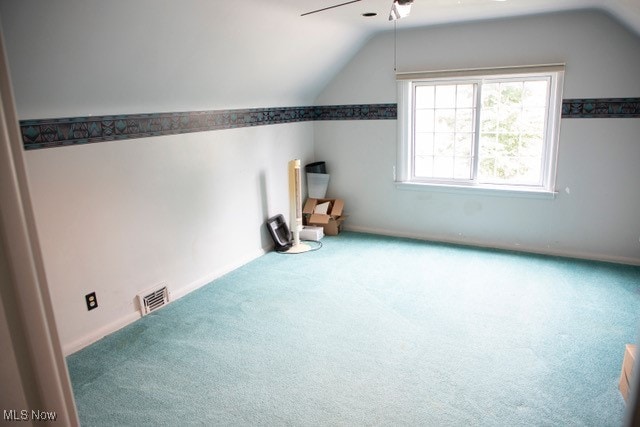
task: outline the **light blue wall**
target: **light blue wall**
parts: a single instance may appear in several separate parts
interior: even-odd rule
[[[403,191],[393,185],[393,168],[396,163],[396,124],[389,122],[368,122],[356,123],[320,122],[315,124],[315,158],[326,161],[331,170],[330,196],[344,198],[349,219],[345,225],[351,229],[455,242],[633,263],[640,263],[640,193],[637,186],[640,181],[640,118],[620,118],[616,119],[562,119],[557,178],[557,198],[548,200],[428,191]],[[622,98],[640,96],[640,38],[602,12],[573,12],[539,16],[399,31],[397,62],[399,71],[420,71],[556,63],[567,63],[563,98],[587,98],[591,97]],[[393,32],[373,38],[328,86],[317,100],[318,104],[396,102]]]
[[[25,152],[29,184],[49,286],[62,345],[66,352],[73,351],[138,318],[136,294],[165,283],[175,299],[259,255],[272,244],[263,223],[269,216],[288,212],[288,160],[297,158],[310,163],[313,155],[313,123],[306,122],[153,137]],[[207,109],[310,104],[309,93],[264,83],[282,77],[276,65],[287,58],[274,57],[274,70],[254,76],[256,67],[243,66],[265,58],[252,56],[238,64],[223,59],[242,43],[229,44],[206,28],[229,29],[235,25],[216,13],[213,2],[165,2],[35,1],[15,2],[2,0],[0,9],[19,118],[24,120],[76,116],[184,111]],[[88,313],[83,296],[95,290],[100,307]],[[304,86],[304,78],[292,77],[291,87]]]

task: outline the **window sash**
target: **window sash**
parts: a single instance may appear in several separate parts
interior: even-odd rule
[[[543,187],[545,183],[546,168],[548,163],[544,160],[548,158],[548,146],[547,142],[550,138],[548,130],[551,125],[549,113],[552,101],[551,94],[552,79],[550,75],[546,73],[534,76],[519,76],[511,78],[491,78],[483,80],[483,84],[496,84],[515,82],[515,83],[538,82],[544,81],[546,84],[544,115],[542,123],[542,145],[539,159],[538,170],[539,174],[537,182],[527,182],[519,183],[512,181],[504,181],[478,178],[478,183],[482,184],[507,185],[516,185],[534,187]],[[479,110],[479,121],[482,121],[483,109]],[[480,139],[482,136],[482,132],[478,132],[478,144],[480,144]],[[479,145],[478,156],[479,161],[481,157]],[[522,133],[519,131],[517,136],[521,137]],[[522,104],[519,107],[524,108]],[[482,100],[478,101],[482,104]],[[480,169],[477,169],[478,174]]]
[[[474,182],[476,175],[475,173],[477,164],[478,144],[478,139],[477,135],[479,119],[478,118],[480,103],[479,89],[481,86],[481,80],[477,80],[461,79],[462,80],[422,81],[415,81],[411,83],[412,98],[411,115],[412,113],[411,145],[411,152],[410,179],[413,181],[436,182],[441,182],[445,183],[450,182]],[[473,85],[474,89],[473,93],[472,112],[472,119],[473,123],[472,130],[472,143],[470,155],[471,162],[470,169],[470,177],[466,179],[460,178],[455,178],[455,172],[453,177],[449,178],[431,177],[424,177],[416,175],[415,161],[416,155],[416,114],[417,110],[416,105],[416,90],[421,87],[432,87],[436,88],[443,85]],[[458,108],[456,104],[455,110],[457,114]],[[434,107],[434,112],[439,109]],[[454,138],[458,132],[454,132]],[[454,162],[456,157],[454,152]]]

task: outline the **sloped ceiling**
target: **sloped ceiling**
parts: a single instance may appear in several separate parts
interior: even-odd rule
[[[0,0],[0,13],[20,119],[87,115],[304,105],[312,104],[322,89],[370,37],[379,32],[393,30],[393,24],[387,19],[392,0],[366,0],[316,14],[301,17],[302,13],[340,3],[346,0],[135,0]],[[398,30],[415,27],[470,20],[489,19],[574,9],[599,8],[613,15],[640,34],[640,0],[415,0],[411,16],[398,22]],[[372,11],[378,15],[368,19],[361,15]]]
[[[408,28],[473,20],[492,19],[513,16],[517,16],[546,13],[567,10],[595,8],[604,10],[615,16],[640,34],[640,0],[475,0],[414,0],[410,17],[399,21],[399,27]],[[333,19],[337,21],[350,21],[355,25],[368,32],[385,30],[390,28],[388,17],[392,0],[362,0],[355,3],[326,11],[322,14],[331,14]],[[281,0],[287,3],[295,10],[307,7],[313,10],[345,2],[349,0],[319,0],[302,2],[294,0]],[[376,12],[378,16],[369,20],[358,18],[364,12]]]

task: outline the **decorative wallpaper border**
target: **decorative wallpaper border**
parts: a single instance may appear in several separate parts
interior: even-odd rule
[[[567,99],[563,100],[562,109],[562,118],[640,118],[640,98],[601,98],[599,99]]]
[[[20,125],[24,149],[28,150],[86,144],[90,143],[167,135],[275,124],[322,120],[372,120],[397,119],[397,104],[362,104],[360,105],[344,105],[243,109],[120,115],[30,120],[20,121]]]
[[[395,120],[397,116],[397,103],[369,104],[286,107],[162,113],[118,115],[29,120],[20,120],[20,125],[24,149],[28,150],[86,144],[92,143],[177,134],[306,121],[339,120]],[[640,118],[640,98],[602,98],[598,99],[564,99],[562,105],[562,118]]]

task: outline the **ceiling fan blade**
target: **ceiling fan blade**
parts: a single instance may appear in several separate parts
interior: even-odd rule
[[[410,12],[413,0],[394,0],[392,6],[389,17],[389,21],[397,20],[408,16]]]
[[[343,3],[315,10],[301,14],[300,16],[304,16],[316,13],[335,8],[353,3],[355,3],[360,1],[362,0],[352,0]]]

